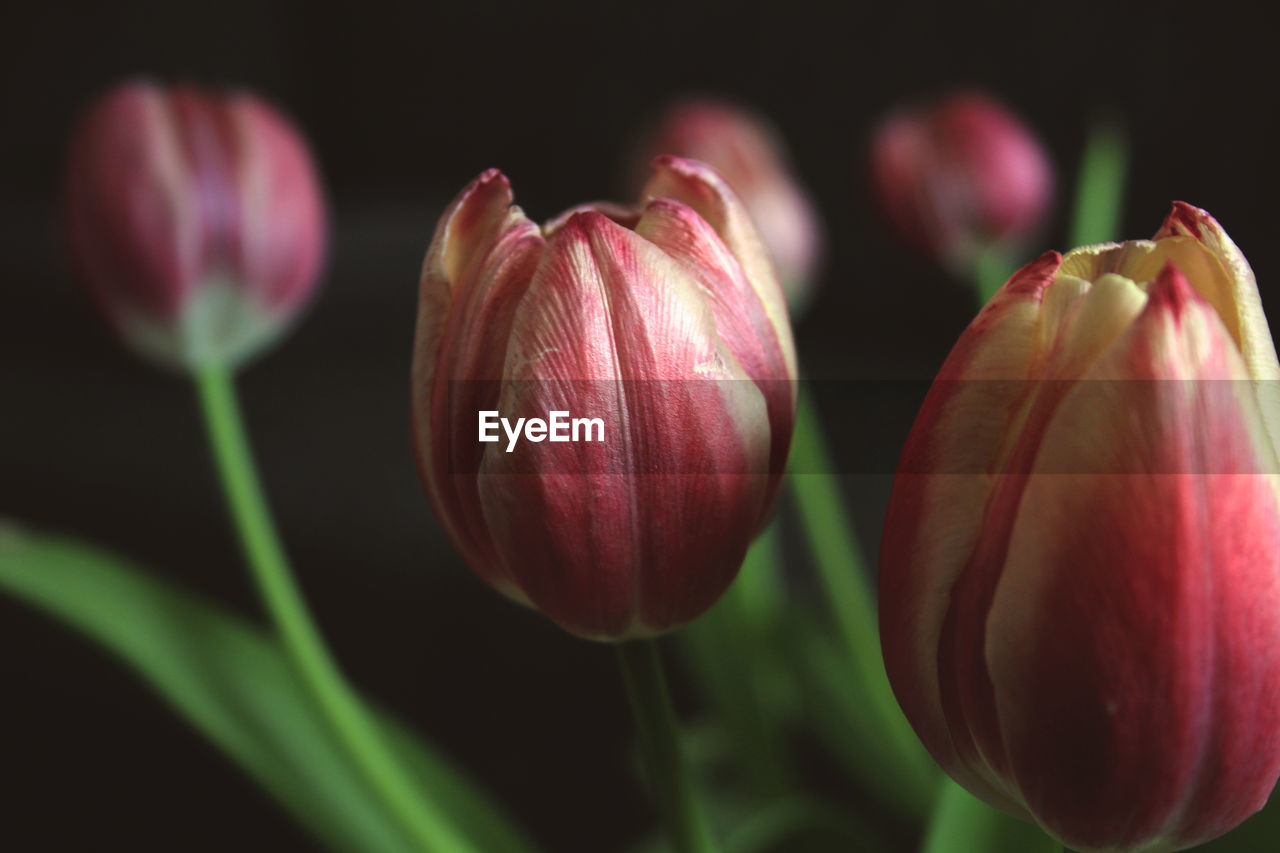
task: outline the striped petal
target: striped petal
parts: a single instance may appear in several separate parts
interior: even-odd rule
[[[1149,302],[1128,333],[1103,356],[1057,407],[1019,500],[1003,566],[986,621],[985,653],[1011,781],[1037,820],[1065,843],[1080,850],[1127,849],[1159,843],[1184,847],[1223,832],[1263,805],[1280,767],[1280,584],[1276,542],[1280,537],[1280,517],[1272,481],[1277,467],[1243,363],[1219,315],[1171,266],[1154,283]]]
[[[697,161],[671,156],[661,156],[654,161],[654,175],[643,191],[645,198],[669,198],[687,205],[709,224],[740,264],[757,295],[782,353],[787,375],[793,377],[797,375],[796,358],[784,292],[778,281],[768,253],[745,207],[721,176],[709,167]]]
[[[522,442],[511,452],[489,444],[481,467],[480,492],[499,559],[527,598],[560,625],[582,636],[614,639],[655,633],[695,617],[719,596],[737,572],[753,530],[768,480],[769,424],[764,397],[717,335],[714,317],[690,272],[657,247],[599,213],[590,211],[570,216],[551,239],[511,331],[499,408],[506,417],[544,417],[553,409],[604,420],[604,442]]]
[[[507,333],[545,245],[538,228],[514,205],[509,183],[498,170],[486,171],[462,191],[442,216],[423,265],[411,381],[413,432],[420,470],[432,503],[456,546],[484,578],[512,597],[520,598],[518,591],[497,569],[474,482],[481,449],[476,440],[476,412],[494,408],[506,353]]]
[[[1009,430],[1033,386],[1029,372],[1040,351],[1041,304],[1062,260],[1056,253],[1048,253],[1013,275],[963,334],[937,376],[904,446],[885,524],[880,561],[880,630],[887,672],[902,708],[933,757],[969,790],[996,806],[1018,813],[1017,803],[1000,790],[999,777],[970,768],[972,749],[966,734],[954,733],[945,713],[939,674],[939,654],[953,588],[976,548],[988,503],[1009,441]]]

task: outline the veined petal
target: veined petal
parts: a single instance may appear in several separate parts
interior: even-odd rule
[[[670,198],[688,205],[711,226],[741,265],[747,279],[755,290],[781,349],[788,376],[797,377],[796,358],[784,293],[766,249],[745,207],[721,176],[708,166],[697,161],[666,155],[654,160],[655,175],[644,189],[644,198]]]
[[[1280,509],[1273,486],[1276,460],[1263,426],[1247,370],[1218,315],[1172,267],[1153,286],[1148,304],[1131,329],[1057,405],[1017,507],[1003,567],[986,622],[985,652],[1009,771],[1021,797],[1040,823],[1072,848],[1128,849],[1161,840],[1184,847],[1219,833],[1262,806],[1280,770],[1280,703],[1280,572],[1275,545],[1280,536]]]
[[[412,374],[412,425],[420,469],[433,505],[456,546],[481,575],[497,566],[485,528],[474,480],[481,450],[476,440],[477,412],[493,408],[502,372],[507,332],[545,244],[538,229],[513,203],[510,187],[502,173],[489,169],[462,191],[442,217],[423,265]],[[486,576],[499,590],[520,597],[506,578]]]
[[[796,390],[783,348],[755,289],[747,279],[742,267],[708,223],[686,204],[669,199],[656,199],[647,206],[635,229],[637,234],[653,243],[683,266],[709,300],[718,335],[748,376],[755,380],[767,403],[771,433],[770,469],[775,487],[784,472],[795,413]]]
[[[769,423],[763,396],[717,336],[712,312],[691,273],[651,243],[593,211],[570,216],[551,240],[513,326],[499,408],[507,417],[544,416],[553,409],[604,420],[604,442],[522,443],[511,453],[489,444],[480,470],[480,492],[500,560],[530,601],[563,627],[586,637],[615,638],[656,633],[693,617],[716,599],[737,572],[753,529],[768,479]],[[696,535],[714,528],[716,536]]]

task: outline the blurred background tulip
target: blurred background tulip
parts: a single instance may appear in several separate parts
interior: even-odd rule
[[[676,101],[666,108],[642,137],[629,167],[636,187],[643,186],[652,159],[665,153],[704,162],[717,170],[746,206],[769,252],[793,313],[799,313],[810,300],[822,260],[824,238],[821,218],[811,197],[799,182],[790,162],[784,136],[763,116],[727,101],[709,98],[690,98]]]
[[[719,175],[699,162],[661,156],[638,208],[599,204],[572,209],[541,228],[514,206],[509,183],[496,169],[485,172],[461,193],[441,218],[423,267],[413,371],[413,422],[420,467],[437,514],[471,567],[498,590],[541,611],[567,630],[585,637],[614,640],[660,633],[695,618],[716,600],[735,576],[776,495],[790,442],[795,408],[795,355],[783,295],[747,212]],[[551,412],[603,421],[597,438],[588,430],[582,440],[479,441],[478,415],[487,410],[507,420],[549,418]]]
[[[1179,203],[1153,240],[1083,247],[1061,257],[1051,252],[1019,271],[972,322],[941,369],[903,449],[885,527],[880,560],[881,630],[886,668],[903,710],[934,757],[960,784],[992,805],[1032,819],[1074,850],[1176,849],[1224,834],[1264,805],[1280,769],[1280,512],[1277,502],[1277,357],[1252,272],[1237,248],[1208,213]]]
[[[883,216],[902,242],[959,272],[967,272],[981,252],[1000,244],[1016,244],[1035,232],[1042,224],[1053,197],[1054,175],[1046,150],[1022,121],[990,95],[964,91],[921,106],[899,109],[883,121],[875,132],[871,154],[871,177],[874,194]]]
[[[213,364],[234,367],[269,344],[307,303],[318,280],[325,254],[326,220],[322,188],[304,139],[287,119],[249,93],[211,93],[184,86],[170,88],[135,80],[109,91],[87,111],[73,139],[66,174],[66,220],[69,243],[80,279],[109,323],[132,349],[167,367],[191,370]]]

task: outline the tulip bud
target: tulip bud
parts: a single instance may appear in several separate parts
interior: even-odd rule
[[[1054,179],[1051,165],[1040,143],[1014,115],[988,96],[964,92],[923,108],[897,112],[884,121],[874,136],[871,155],[872,186],[883,213],[898,236],[911,247],[946,265],[967,270],[979,252],[997,243],[1020,241],[1040,224],[1052,200]]]
[[[656,156],[668,154],[700,161],[716,169],[745,205],[769,252],[793,313],[809,299],[821,259],[823,238],[820,218],[811,199],[792,174],[782,136],[761,116],[718,100],[686,100],[671,105],[639,145],[634,172],[647,176],[648,165]]]
[[[166,89],[141,81],[119,85],[90,108],[73,138],[67,170],[66,193],[68,237],[78,274],[104,316],[127,344],[147,358],[169,367],[190,370],[213,364],[234,367],[268,345],[299,312],[313,292],[324,259],[326,223],[321,186],[305,143],[294,127],[267,104],[247,93],[216,95],[185,87]]]
[[[423,482],[440,521],[475,573],[512,599],[533,606],[573,634],[607,641],[657,634],[693,619],[713,603],[732,580],[778,489],[793,427],[796,365],[783,294],[744,208],[717,173],[697,162],[663,156],[638,208],[607,204],[583,205],[539,227],[514,206],[508,181],[496,169],[484,173],[458,195],[441,219],[423,267],[412,376],[413,434]],[[600,429],[555,439],[556,412],[562,419],[600,420]],[[484,438],[486,419],[497,438]]]
[[[1179,202],[1154,239],[1048,253],[1013,275],[962,335],[932,386],[903,450],[885,526],[880,566],[881,633],[887,672],[907,718],[938,762],[968,790],[997,807],[1034,820],[1071,849],[1086,850],[1180,849],[1220,836],[1263,806],[1280,772],[1280,512],[1277,497],[1277,357],[1251,270],[1238,250],[1209,214]]]

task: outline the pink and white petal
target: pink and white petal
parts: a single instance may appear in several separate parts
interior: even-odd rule
[[[1229,282],[1230,298],[1228,307],[1220,308],[1228,328],[1233,330],[1250,374],[1257,382],[1259,395],[1263,408],[1263,416],[1274,446],[1280,446],[1280,364],[1252,269],[1243,254],[1213,217],[1203,210],[1183,202],[1175,202],[1172,210],[1156,236],[1157,241],[1174,236],[1188,236],[1195,239],[1217,259]]]
[[[644,198],[668,198],[687,204],[714,229],[729,250],[738,260],[757,295],[781,348],[788,376],[797,377],[796,357],[785,296],[767,249],[741,200],[714,169],[698,161],[665,155],[654,160],[654,175],[644,189]]]
[[[229,171],[233,174],[239,205],[234,214],[242,225],[234,231],[238,239],[236,251],[243,280],[239,283],[251,289],[259,306],[285,316],[297,311],[317,283],[326,252],[327,229],[325,206],[313,160],[302,136],[278,113],[252,95],[238,95],[230,99],[225,119],[231,128]]]
[[[1213,309],[1171,268],[1154,285],[1148,305],[1131,330],[1058,405],[1022,494],[986,627],[985,650],[1002,737],[1014,783],[1037,821],[1065,843],[1080,850],[1131,849],[1162,839],[1208,838],[1202,831],[1234,809],[1232,820],[1260,806],[1280,770],[1279,711],[1275,702],[1257,703],[1280,692],[1280,582],[1274,543],[1280,535],[1280,513],[1273,488],[1275,462],[1242,361]],[[1240,800],[1205,815],[1217,785]]]
[[[902,708],[933,757],[967,789],[996,806],[1017,813],[1017,804],[1000,792],[1000,781],[982,767],[969,767],[973,744],[957,743],[943,706],[938,659],[953,589],[973,555],[1009,437],[1009,430],[1034,387],[1029,371],[1039,356],[1041,302],[1062,261],[1056,253],[1048,253],[1015,274],[971,323],[940,370],[910,433],[898,465],[881,547],[880,572],[880,630],[887,672]]]
[[[66,189],[68,196],[68,231],[76,263],[97,305],[114,326],[125,326],[140,316],[152,321],[173,323],[195,284],[201,241],[201,215],[189,185],[190,177],[166,93],[148,81],[127,82],[100,101],[84,119],[75,135],[69,161]]]
[[[543,416],[552,409],[604,419],[604,443],[521,443],[511,454],[490,445],[481,470],[481,492],[494,539],[508,570],[530,600],[560,625],[580,635],[608,640],[657,633],[691,618],[715,600],[736,574],[754,527],[767,479],[769,428],[763,397],[718,339],[710,310],[690,275],[658,248],[596,212],[572,216],[553,237],[512,331],[501,409],[515,416]],[[714,538],[694,534],[703,528],[725,531]]]
[[[488,170],[461,192],[441,219],[423,266],[411,382],[413,434],[420,471],[433,504],[454,542],[475,570],[505,593],[515,593],[506,579],[493,575],[497,565],[485,528],[474,481],[481,451],[475,440],[477,411],[493,408],[501,376],[508,331],[544,246],[538,227],[513,206],[509,182],[496,170]]]
[[[776,481],[780,479],[785,468],[795,414],[796,385],[789,373],[784,350],[757,294],[739,263],[708,223],[686,204],[669,199],[656,199],[647,206],[635,229],[636,233],[667,253],[686,270],[709,300],[718,335],[749,377],[755,380],[768,405],[771,434],[770,468]]]

